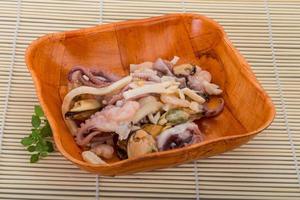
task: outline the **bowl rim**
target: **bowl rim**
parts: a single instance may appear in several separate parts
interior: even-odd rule
[[[246,78],[252,83],[254,87],[266,97],[266,102],[270,107],[270,111],[269,118],[260,127],[255,130],[242,134],[226,136],[213,139],[181,148],[165,151],[153,153],[114,162],[103,165],[92,164],[75,158],[65,150],[61,142],[59,131],[57,126],[51,127],[53,131],[53,137],[58,150],[66,158],[72,162],[80,166],[103,168],[105,168],[121,166],[128,163],[132,163],[146,159],[150,159],[159,155],[167,155],[172,153],[185,152],[183,151],[189,152],[202,146],[216,143],[222,141],[246,137],[255,135],[265,129],[271,124],[275,117],[276,112],[275,107],[271,99],[258,82],[248,63],[234,46],[229,39],[222,26],[212,19],[200,14],[188,13],[173,13],[164,15],[141,19],[128,20],[124,21],[106,24],[102,24],[91,27],[68,31],[47,34],[35,40],[27,47],[25,55],[25,61],[28,69],[32,76],[36,91],[36,93],[42,108],[46,108],[41,91],[41,80],[36,76],[33,64],[31,60],[33,54],[37,49],[38,44],[56,37],[64,40],[66,32],[70,37],[74,37],[83,32],[88,33],[92,33],[106,30],[107,29],[114,28],[118,25],[140,24],[142,23],[158,21],[187,16],[191,17],[200,18],[211,23],[221,32],[222,36],[221,40],[223,40],[233,51],[240,61],[242,61],[241,65],[247,68],[246,71],[247,75]],[[50,112],[48,109],[44,109],[45,115],[50,117]],[[49,119],[50,124],[55,124],[55,120],[51,117]]]

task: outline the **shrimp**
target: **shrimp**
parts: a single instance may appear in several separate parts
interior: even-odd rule
[[[126,126],[130,123],[140,106],[138,102],[134,101],[128,101],[121,107],[111,105],[107,106],[101,111],[96,113],[89,119],[84,122],[78,130],[76,136],[76,141],[78,145],[84,146],[87,144],[97,135],[103,134],[103,132],[115,132],[117,133],[121,126]],[[125,135],[121,137],[127,137],[127,131]]]
[[[112,158],[114,151],[113,147],[111,145],[105,144],[99,144],[90,149],[92,150],[90,151],[94,152],[97,155],[104,158],[108,159]]]
[[[130,121],[131,117],[132,118],[139,108],[140,107],[138,102],[134,101],[127,101],[122,107],[112,106],[107,106],[103,111],[103,115],[108,119],[113,120],[117,122],[126,121]]]
[[[160,98],[162,102],[167,103],[165,104],[170,104],[177,107],[188,107],[190,106],[190,102],[184,99],[181,99],[173,95],[170,95],[162,94]]]

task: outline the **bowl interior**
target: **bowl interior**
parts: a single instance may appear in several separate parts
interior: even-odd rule
[[[175,55],[180,57],[179,63],[194,63],[209,71],[212,75],[212,81],[220,86],[224,92],[225,108],[222,114],[217,117],[198,121],[200,128],[206,135],[206,141],[211,141],[228,137],[246,135],[265,128],[274,114],[274,108],[269,99],[257,82],[248,65],[232,46],[218,24],[208,18],[198,15],[183,15],[177,14],[136,21],[126,22],[99,26],[82,30],[48,35],[34,42],[27,51],[27,63],[37,86],[37,91],[42,105],[54,131],[56,142],[61,150],[75,161],[81,161],[81,151],[77,146],[63,121],[61,114],[62,99],[66,93],[67,74],[71,67],[78,65],[90,68],[101,68],[123,76],[128,74],[129,64],[147,61],[153,61],[157,58],[172,59]],[[112,162],[119,162],[115,158]]]

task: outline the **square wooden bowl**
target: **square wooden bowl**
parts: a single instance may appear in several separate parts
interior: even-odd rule
[[[197,14],[173,14],[146,19],[129,21],[98,26],[80,30],[49,34],[33,42],[28,48],[26,54],[26,63],[35,83],[38,97],[53,130],[54,138],[58,150],[68,159],[83,169],[103,175],[119,175],[151,170],[159,168],[169,167],[194,160],[211,156],[233,149],[245,143],[268,126],[273,120],[275,113],[274,106],[266,93],[259,84],[246,61],[233,46],[220,25],[208,18]],[[67,74],[71,67],[78,65],[89,67],[109,69],[116,74],[125,75],[129,73],[129,64],[147,61],[153,61],[157,58],[171,59],[176,55],[180,57],[180,63],[194,63],[209,71],[212,75],[214,83],[218,84],[224,91],[222,95],[225,101],[225,108],[221,115],[214,118],[201,120],[197,122],[206,136],[205,142],[178,149],[148,154],[144,156],[120,161],[116,160],[106,165],[95,165],[84,162],[81,157],[81,152],[65,124],[61,112],[62,99],[66,93]]]

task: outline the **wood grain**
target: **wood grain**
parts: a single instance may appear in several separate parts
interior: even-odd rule
[[[268,96],[258,83],[248,64],[229,41],[221,26],[212,20],[200,15],[192,14],[173,14],[146,19],[130,21],[98,26],[91,28],[47,35],[33,42],[28,48],[26,54],[26,63],[35,83],[38,97],[53,130],[55,142],[59,150],[63,155],[81,168],[99,174],[112,176],[152,170],[176,165],[194,160],[211,156],[233,149],[247,142],[271,123],[275,114],[274,106]],[[207,136],[204,142],[184,148],[150,154],[140,157],[119,161],[115,161],[106,166],[100,166],[89,164],[83,161],[80,155],[80,151],[63,121],[61,114],[62,97],[65,95],[66,73],[73,65],[106,69],[120,75],[125,75],[128,71],[129,64],[155,60],[158,56],[169,60],[175,55],[181,57],[181,62],[192,62],[211,72],[213,79],[224,91],[223,97],[226,105],[224,112],[216,118],[201,120],[197,122]]]

